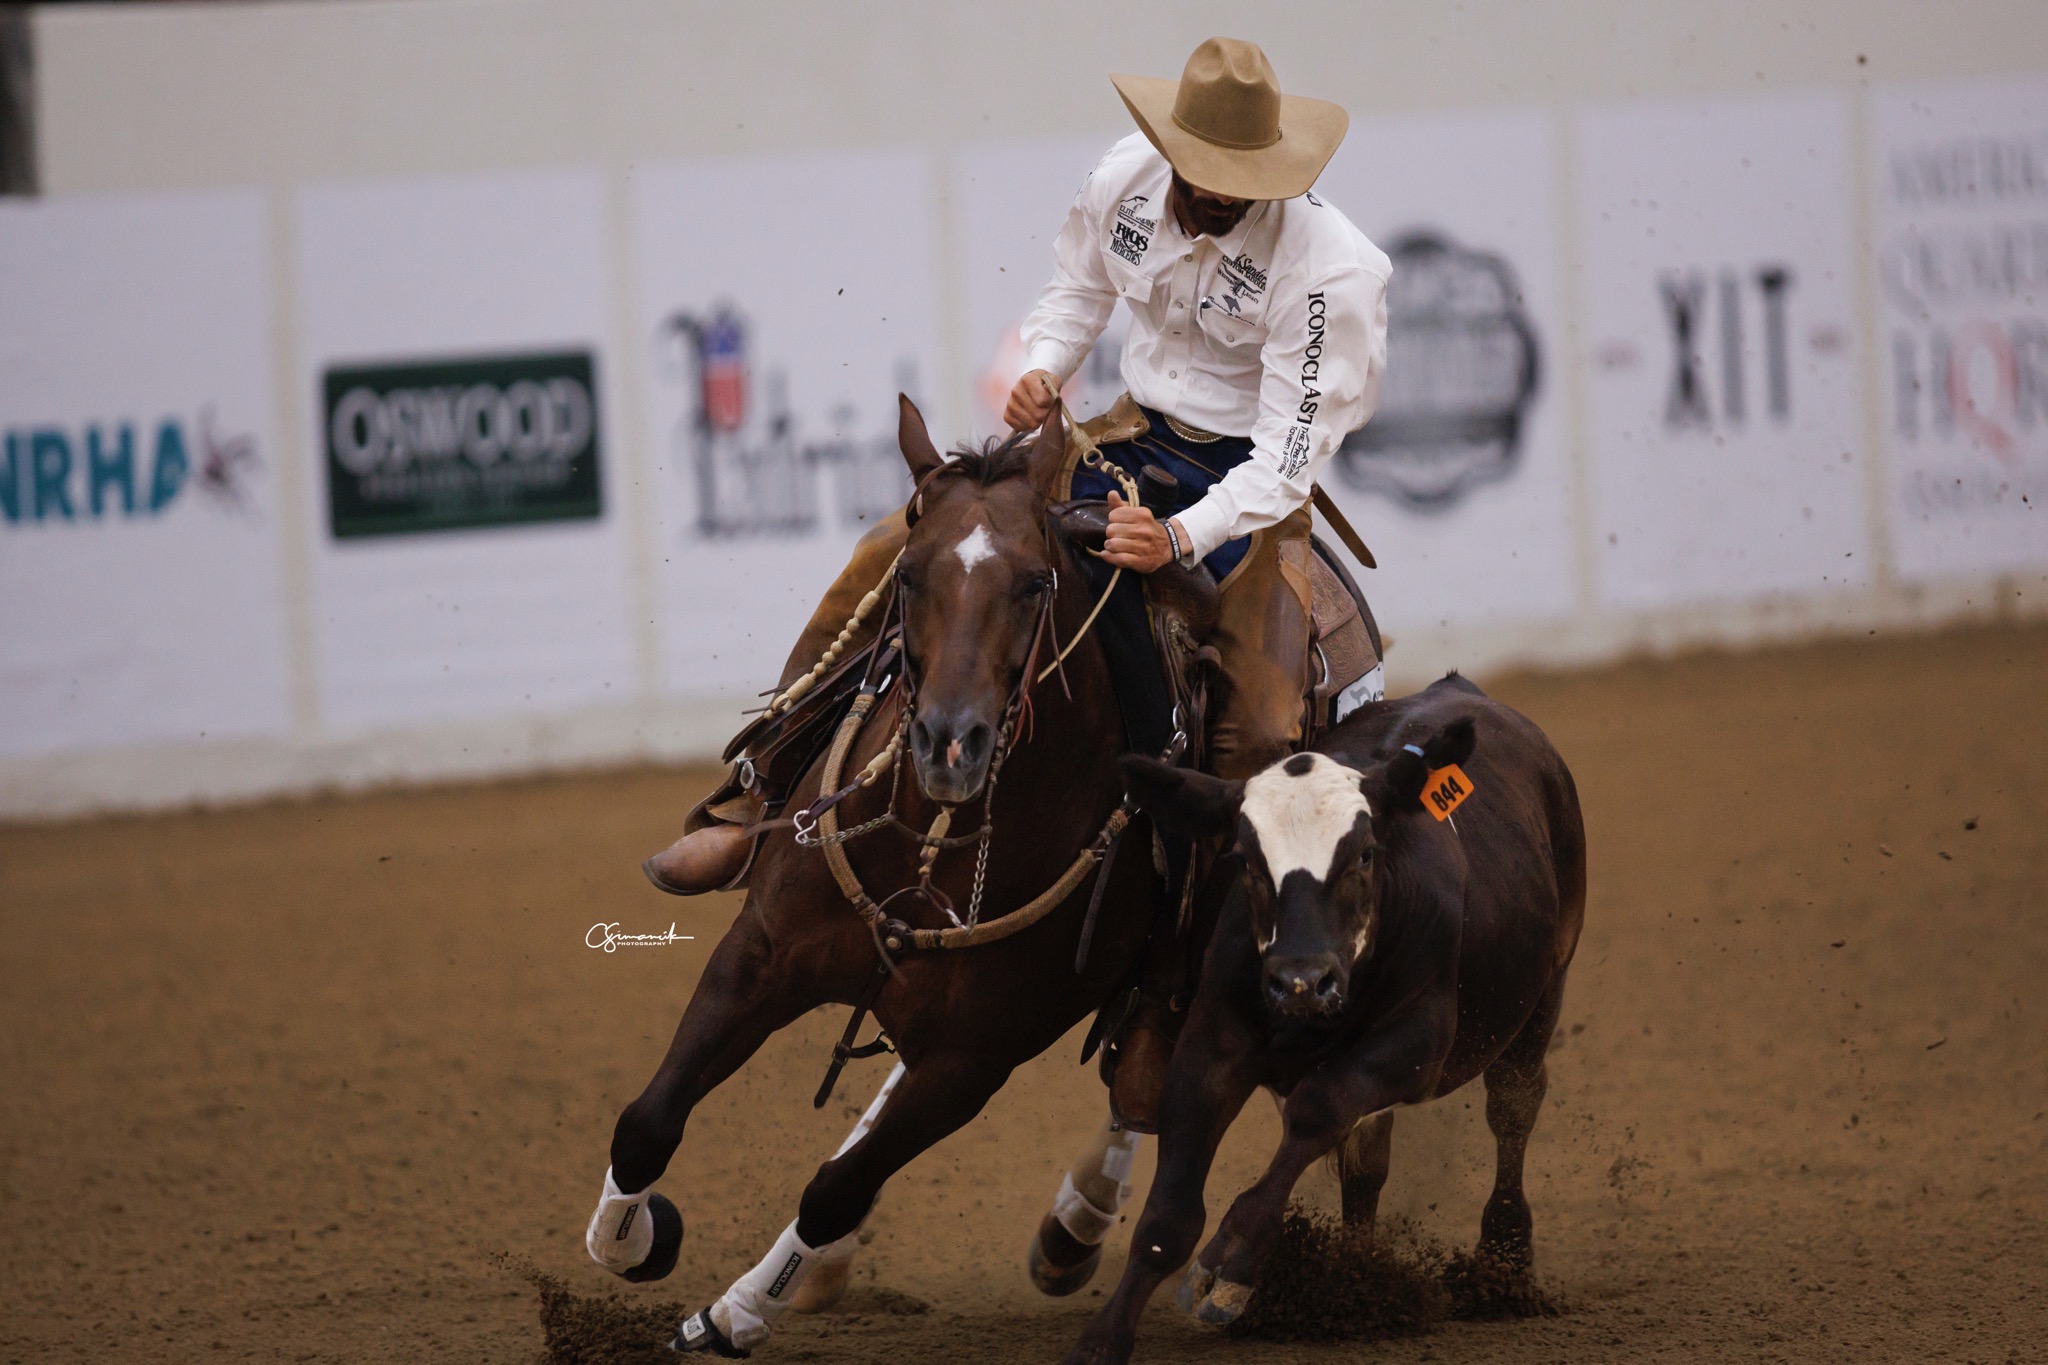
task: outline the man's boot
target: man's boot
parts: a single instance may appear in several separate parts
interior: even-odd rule
[[[646,859],[641,868],[654,887],[674,895],[691,895],[738,888],[751,864],[757,838],[746,831],[760,819],[764,803],[755,795],[737,790],[737,783],[731,779],[690,814],[686,822],[686,832],[665,849]]]
[[[779,802],[802,773],[780,771],[789,764],[768,763],[762,752],[774,745],[774,723],[760,720],[742,732],[734,747],[746,745],[748,754],[718,789],[689,812],[680,838],[641,864],[646,876],[659,889],[679,896],[743,888],[759,841],[743,832],[761,819],[771,799]],[[797,641],[778,682],[779,692],[810,671],[844,630],[867,593],[881,583],[908,535],[908,523],[900,509],[864,533],[847,565],[830,586]],[[876,623],[869,619],[847,644],[849,655],[870,640]],[[740,772],[751,768],[750,785],[742,786]],[[777,772],[760,771],[756,758]]]

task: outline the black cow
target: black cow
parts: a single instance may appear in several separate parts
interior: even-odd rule
[[[1454,674],[1416,695],[1366,709],[1331,731],[1319,745],[1244,782],[1227,782],[1134,757],[1124,761],[1131,789],[1160,824],[1199,835],[1235,830],[1236,844],[1217,864],[1212,890],[1225,896],[1186,1027],[1169,1069],[1163,1104],[1158,1168],[1120,1285],[1069,1356],[1069,1363],[1128,1360],[1141,1311],[1160,1283],[1190,1258],[1205,1221],[1203,1188],[1220,1139],[1257,1086],[1283,1097],[1283,1138],[1264,1176],[1236,1200],[1184,1283],[1181,1302],[1205,1322],[1230,1322],[1244,1309],[1257,1269],[1276,1241],[1292,1187],[1312,1162],[1337,1148],[1347,1221],[1370,1222],[1387,1169],[1393,1107],[1445,1095],[1484,1073],[1487,1121],[1497,1140],[1497,1179],[1481,1220],[1481,1251],[1515,1268],[1530,1264],[1532,1219],[1522,1186],[1523,1153],[1546,1089],[1544,1059],[1583,919],[1585,833],[1569,769],[1535,725]],[[1441,821],[1431,809],[1457,801],[1455,765],[1471,790]]]

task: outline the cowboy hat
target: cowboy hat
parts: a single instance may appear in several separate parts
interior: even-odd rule
[[[1270,200],[1294,198],[1308,191],[1344,137],[1349,116],[1335,103],[1282,94],[1271,64],[1257,44],[1229,38],[1210,38],[1193,51],[1179,80],[1118,74],[1110,78],[1143,133],[1182,178],[1196,187],[1229,198]]]

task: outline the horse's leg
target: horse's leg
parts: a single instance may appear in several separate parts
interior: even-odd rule
[[[1124,1272],[1111,1298],[1090,1323],[1068,1358],[1068,1365],[1110,1365],[1130,1359],[1140,1315],[1161,1283],[1185,1263],[1194,1250],[1205,1222],[1204,1188],[1220,1142],[1255,1087],[1250,1037],[1228,1021],[1205,1018],[1199,1004],[1169,1069],[1162,1105],[1158,1167],[1142,1214],[1136,1226]]]
[[[1027,1266],[1034,1285],[1048,1296],[1068,1296],[1086,1285],[1099,1267],[1102,1243],[1132,1192],[1130,1173],[1143,1136],[1121,1128],[1110,1118],[1101,1126],[1065,1176],[1050,1211],[1042,1219],[1027,1254]]]
[[[845,1237],[831,1245],[844,1251],[831,1257],[823,1257],[791,1299],[791,1308],[796,1312],[810,1313],[827,1311],[842,1298],[850,1279],[851,1262],[860,1244],[859,1237]],[[905,1066],[898,1061],[866,1110],[834,1153],[835,1158],[843,1154],[864,1137],[872,1127],[896,1086],[907,1072]]]
[[[1346,1225],[1363,1229],[1370,1237],[1374,1228],[1378,1203],[1389,1172],[1393,1110],[1387,1109],[1360,1120],[1340,1143],[1334,1155],[1334,1163],[1340,1187],[1343,1220]]]
[[[744,1354],[767,1339],[780,1316],[818,1265],[849,1254],[859,1227],[887,1179],[922,1152],[969,1122],[1008,1078],[1010,1066],[963,1054],[923,1057],[894,1088],[868,1132],[844,1152],[823,1165],[803,1193],[797,1218],[785,1229],[765,1259],[731,1285],[713,1305],[684,1320],[673,1344],[678,1350],[728,1356]]]
[[[650,1189],[671,1160],[693,1106],[744,1063],[771,1034],[817,1002],[795,991],[773,969],[772,956],[757,916],[744,911],[713,953],[681,1019],[666,1056],[643,1092],[623,1110],[615,1126],[604,1190],[586,1232],[586,1246],[594,1261],[635,1282],[661,1278],[673,1268],[682,1237],[682,1222],[672,1203]]]
[[[1533,1262],[1533,1218],[1522,1184],[1527,1141],[1537,1119],[1547,1088],[1546,1052],[1560,1011],[1564,984],[1561,976],[1546,994],[1520,1032],[1484,1072],[1487,1122],[1497,1142],[1496,1183],[1483,1211],[1479,1251],[1513,1270],[1526,1271]]]

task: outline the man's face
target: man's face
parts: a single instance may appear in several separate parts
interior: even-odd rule
[[[1177,172],[1172,175],[1172,192],[1175,208],[1183,224],[1197,235],[1224,236],[1237,226],[1248,212],[1254,201],[1217,195],[1190,185]]]

